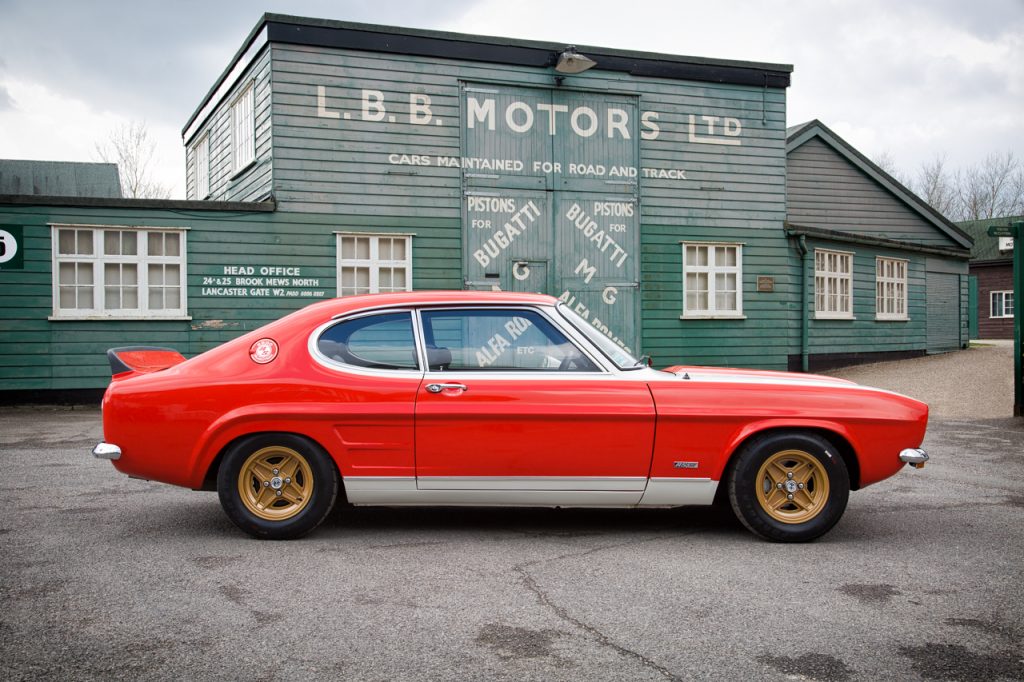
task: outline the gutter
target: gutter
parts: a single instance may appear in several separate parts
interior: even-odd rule
[[[804,236],[826,240],[830,240],[848,243],[863,244],[871,246],[924,253],[968,260],[970,256],[970,250],[953,247],[930,246],[878,237],[874,237],[846,232],[797,225],[787,222],[783,223],[785,232],[790,236]]]

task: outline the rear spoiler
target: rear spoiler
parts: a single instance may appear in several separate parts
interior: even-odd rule
[[[116,376],[127,372],[144,373],[150,373],[160,371],[183,362],[187,359],[174,349],[148,346],[131,346],[108,349],[107,355],[111,368],[112,375]]]

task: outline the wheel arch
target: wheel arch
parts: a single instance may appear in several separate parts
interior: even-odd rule
[[[725,483],[738,454],[746,444],[754,438],[767,434],[780,433],[811,433],[824,439],[836,449],[842,458],[848,472],[851,491],[860,489],[860,463],[849,434],[837,425],[817,423],[804,423],[802,424],[768,424],[744,430],[734,442],[721,470],[719,492],[716,496],[716,503],[720,501],[721,492],[726,487],[720,484]]]
[[[216,491],[218,473],[225,454],[233,447],[240,442],[252,437],[275,436],[283,435],[299,438],[320,451],[331,463],[338,475],[342,498],[345,499],[344,481],[338,463],[328,450],[316,439],[307,434],[292,430],[270,429],[260,429],[243,433],[239,433],[223,444],[218,450],[206,468],[203,476],[201,490],[208,491]]]

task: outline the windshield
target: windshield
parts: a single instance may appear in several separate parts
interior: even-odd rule
[[[637,369],[645,366],[618,344],[596,329],[581,316],[562,303],[559,303],[556,307],[560,314],[571,324],[585,336],[606,356],[620,369]]]

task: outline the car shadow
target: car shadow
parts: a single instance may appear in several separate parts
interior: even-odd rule
[[[625,533],[629,534],[674,531],[696,531],[713,534],[748,534],[727,506],[708,506],[665,509],[547,508],[510,507],[358,507],[346,504],[336,507],[315,534],[360,534],[387,531],[438,532],[471,534],[481,532],[565,537]]]

